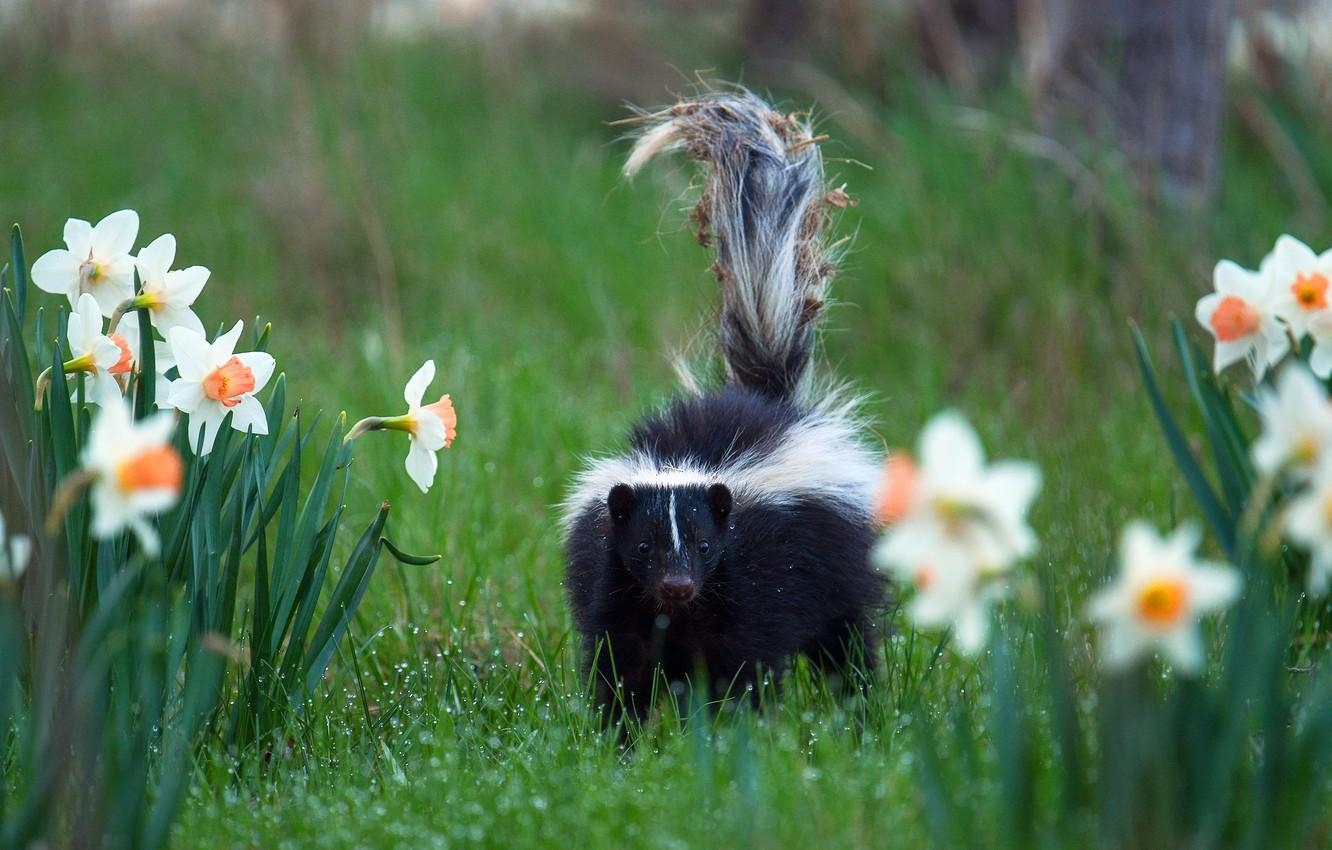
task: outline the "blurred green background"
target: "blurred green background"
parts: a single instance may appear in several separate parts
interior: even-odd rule
[[[185,847],[316,846],[424,846],[469,843],[540,846],[557,835],[587,847],[632,842],[653,846],[857,844],[893,833],[908,847],[926,843],[908,766],[890,746],[867,753],[830,718],[790,709],[751,760],[699,755],[682,735],[626,764],[561,718],[580,709],[562,590],[557,505],[582,456],[614,450],[639,414],[672,394],[671,352],[706,353],[716,298],[707,255],[686,220],[692,174],[686,163],[657,164],[632,185],[617,174],[629,146],[615,120],[717,81],[737,81],[817,119],[830,178],[857,199],[835,230],[853,239],[827,323],[825,367],[862,388],[884,446],[909,446],[924,420],[945,406],[962,409],[997,456],[1034,458],[1047,478],[1033,518],[1044,547],[1035,568],[1055,574],[1069,614],[1106,570],[1116,529],[1133,516],[1167,525],[1191,511],[1139,387],[1128,329],[1136,322],[1169,373],[1168,317],[1190,318],[1218,257],[1253,267],[1282,231],[1324,249],[1332,165],[1322,60],[1292,44],[1292,33],[1320,31],[1259,4],[1238,9],[1221,58],[1229,84],[1216,138],[1215,173],[1197,192],[1160,191],[1134,152],[1110,137],[1042,120],[1015,19],[977,23],[971,9],[1005,4],[809,3],[360,4],[358,3],[16,3],[0,20],[0,217],[21,224],[31,257],[60,244],[62,222],[133,207],[142,217],[139,246],[165,231],[179,238],[178,265],[206,264],[213,275],[197,307],[209,327],[257,317],[273,324],[271,348],[302,406],[360,416],[400,412],[402,384],[426,357],[440,366],[433,390],[453,394],[460,432],[429,495],[419,494],[402,471],[407,441],[376,434],[361,440],[348,504],[354,528],[387,498],[393,539],[410,551],[443,553],[437,567],[383,566],[307,725],[262,753],[223,753],[203,764],[176,841]],[[965,698],[968,665],[947,659],[931,681],[943,699]],[[763,7],[802,17],[794,35],[761,27]],[[1073,653],[1088,653],[1084,634],[1069,634]]]

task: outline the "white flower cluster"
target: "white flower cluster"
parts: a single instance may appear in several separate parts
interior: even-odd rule
[[[1037,541],[1026,516],[1042,482],[1039,470],[1030,462],[1002,461],[987,464],[975,431],[957,413],[945,412],[931,419],[919,440],[919,462],[902,452],[888,458],[877,510],[887,528],[875,551],[876,562],[915,592],[906,611],[914,624],[923,628],[951,627],[959,650],[970,655],[985,647],[992,605],[1009,593],[1015,565],[1035,553]],[[1196,529],[1187,525],[1162,540],[1146,523],[1134,522],[1125,529],[1120,546],[1119,578],[1091,598],[1087,616],[1102,627],[1101,659],[1109,670],[1132,665],[1153,650],[1160,650],[1183,674],[1199,671],[1204,652],[1196,622],[1203,614],[1228,605],[1239,594],[1239,574],[1231,567],[1199,561],[1194,554],[1200,538]]]
[[[231,414],[231,426],[238,431],[267,434],[266,413],[254,395],[264,388],[274,371],[275,360],[265,352],[233,353],[244,325],[240,322],[210,344],[202,324],[192,307],[211,275],[208,269],[199,265],[173,271],[177,240],[165,233],[132,255],[139,228],[139,215],[131,209],[109,214],[94,226],[81,219],[68,219],[64,231],[66,248],[47,251],[32,265],[31,280],[41,290],[67,297],[73,309],[67,325],[67,345],[72,358],[63,365],[66,372],[91,375],[90,400],[104,408],[123,404],[123,392],[140,362],[139,310],[146,313],[153,328],[166,340],[154,349],[158,406],[176,408],[188,417],[190,448],[204,455],[210,453],[223,421]],[[115,325],[103,332],[103,317],[111,317]],[[165,377],[174,367],[180,376],[172,381]],[[138,270],[139,292],[134,292],[134,273]]]
[[[1219,261],[1214,270],[1214,291],[1199,300],[1194,313],[1198,321],[1216,340],[1214,368],[1218,372],[1241,360],[1247,360],[1257,381],[1262,379],[1268,368],[1277,364],[1295,345],[1308,336],[1314,342],[1309,364],[1320,378],[1332,377],[1332,312],[1329,308],[1329,287],[1332,282],[1332,249],[1318,255],[1295,237],[1282,235],[1256,271],[1247,270],[1228,260]]]
[[[79,219],[68,219],[64,229],[65,248],[47,251],[32,265],[31,280],[40,290],[67,297],[72,309],[66,325],[66,344],[70,359],[61,365],[64,372],[90,378],[88,400],[99,406],[82,455],[83,470],[69,481],[70,487],[90,487],[93,510],[92,535],[103,540],[130,528],[150,554],[158,548],[157,534],[146,518],[169,509],[180,498],[184,464],[171,443],[176,415],[165,410],[136,423],[124,395],[132,376],[155,381],[157,405],[186,415],[189,447],[200,456],[209,455],[225,422],[241,433],[268,434],[267,412],[258,398],[275,371],[275,358],[264,352],[235,352],[244,328],[240,321],[210,342],[193,306],[211,276],[208,269],[197,265],[175,271],[176,239],[166,233],[132,254],[140,226],[137,212],[121,209],[94,225]],[[405,430],[411,438],[406,470],[423,492],[435,479],[438,452],[452,443],[458,422],[449,395],[423,406],[423,395],[434,375],[434,361],[427,361],[408,383],[405,394],[410,410],[399,417],[369,419],[375,429]],[[140,313],[145,313],[155,333],[164,339],[153,343],[157,375],[142,376]],[[17,539],[0,560],[0,577],[15,577],[26,561],[25,543]]]
[[[981,443],[971,426],[957,413],[947,412],[935,416],[926,426],[919,440],[919,465],[908,456],[899,454],[890,459],[880,500],[880,518],[890,524],[874,553],[877,563],[917,591],[908,610],[913,621],[924,627],[953,626],[959,649],[971,654],[985,646],[991,605],[1009,591],[1008,580],[1015,563],[1035,553],[1037,540],[1025,517],[1040,486],[1040,472],[1032,463],[1009,461],[986,464]]]
[[[1311,553],[1306,589],[1315,596],[1326,594],[1332,579],[1332,406],[1325,386],[1300,364],[1291,362],[1277,374],[1274,387],[1259,388],[1257,405],[1264,429],[1251,451],[1255,467],[1262,475],[1279,479],[1295,493],[1282,516],[1286,538]]]

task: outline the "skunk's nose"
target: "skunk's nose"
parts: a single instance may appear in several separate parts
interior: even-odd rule
[[[681,603],[688,602],[695,597],[695,586],[691,577],[687,575],[669,575],[662,578],[659,587],[659,593],[663,601],[675,603]]]

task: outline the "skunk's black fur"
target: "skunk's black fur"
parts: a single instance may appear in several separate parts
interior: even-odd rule
[[[707,96],[650,116],[625,170],[631,173],[658,152],[681,147],[707,167],[707,182],[695,213],[702,240],[717,247],[716,273],[723,299],[720,344],[728,379],[718,390],[690,393],[634,428],[626,454],[597,461],[580,477],[566,505],[567,590],[595,698],[614,715],[620,706],[641,717],[659,669],[671,683],[704,670],[715,694],[742,692],[765,671],[779,674],[790,657],[801,652],[857,684],[878,657],[873,617],[884,601],[884,585],[868,559],[875,532],[871,501],[880,459],[862,440],[862,429],[838,392],[812,390],[809,366],[833,264],[823,240],[826,206],[843,204],[842,192],[826,193],[816,141],[796,117],[777,114],[756,97],[744,93]]]

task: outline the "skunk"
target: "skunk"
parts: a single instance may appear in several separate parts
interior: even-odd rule
[[[656,154],[681,148],[705,167],[704,189],[694,213],[702,244],[716,247],[714,270],[722,296],[719,344],[725,371],[723,386],[706,391],[689,378],[685,395],[632,430],[628,453],[592,462],[576,479],[564,506],[567,563],[566,588],[595,702],[612,715],[645,715],[659,669],[673,686],[702,671],[716,696],[749,691],[756,701],[764,670],[777,680],[791,656],[801,652],[850,683],[865,682],[877,658],[876,613],[885,602],[886,588],[869,561],[876,528],[872,504],[882,458],[867,442],[852,399],[836,387],[817,385],[810,372],[817,328],[835,263],[823,234],[829,207],[845,207],[845,192],[825,186],[818,141],[799,117],[779,114],[752,93],[709,94],[649,116],[624,169],[630,177]]]

